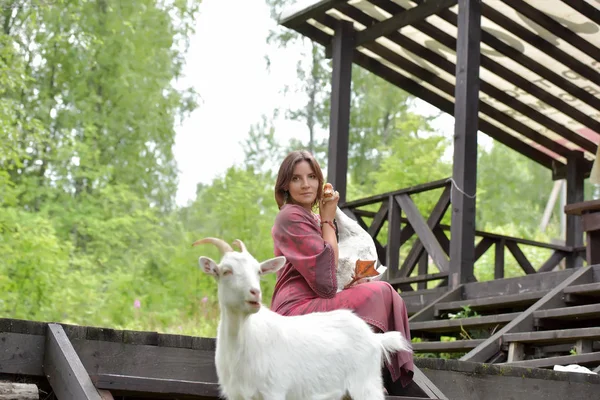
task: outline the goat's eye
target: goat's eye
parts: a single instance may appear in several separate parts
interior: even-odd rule
[[[223,271],[222,275],[224,276],[231,275],[232,273],[232,271],[230,270],[227,270]]]

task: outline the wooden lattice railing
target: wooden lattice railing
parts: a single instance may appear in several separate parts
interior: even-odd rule
[[[381,263],[388,267],[388,281],[395,287],[407,291],[413,291],[411,284],[416,283],[418,289],[425,289],[428,281],[441,280],[438,286],[446,286],[450,267],[449,257],[450,249],[450,240],[445,232],[450,232],[450,226],[441,223],[451,203],[451,179],[444,179],[349,202],[339,206],[344,212],[359,223],[374,239]],[[488,250],[494,247],[495,253],[494,279],[503,278],[505,273],[505,249],[508,249],[524,272],[528,274],[551,271],[566,257],[576,257],[584,255],[585,249],[533,241],[484,232],[476,230],[476,237],[481,238],[475,248],[475,262],[481,258]],[[443,189],[437,202],[426,219],[419,211],[411,195]],[[521,249],[522,245],[552,250],[550,257],[536,270]],[[417,238],[403,260],[400,260],[400,249],[416,234]],[[387,244],[383,246],[377,238],[381,230],[387,221]],[[364,207],[371,207],[379,204],[378,211],[365,210]],[[430,273],[430,258],[437,270]],[[365,218],[371,219],[370,226],[365,222]],[[411,276],[416,267],[417,276]]]

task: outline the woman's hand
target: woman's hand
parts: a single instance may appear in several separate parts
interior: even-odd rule
[[[320,213],[321,221],[332,221],[335,217],[336,212],[339,199],[339,193],[333,190],[333,186],[329,183],[324,184],[323,197],[319,203],[319,209]]]

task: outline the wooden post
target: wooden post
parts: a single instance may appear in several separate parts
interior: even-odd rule
[[[459,0],[458,19],[456,77],[454,114],[455,118],[454,150],[453,163],[452,212],[450,254],[450,269],[449,286],[453,288],[463,283],[474,281],[475,241],[475,202],[477,167],[477,147],[479,88],[481,21],[481,0]]]
[[[330,122],[330,131],[328,155],[328,164],[327,179],[340,194],[340,205],[346,201],[348,160],[350,114],[351,84],[351,75],[354,46],[354,37],[353,24],[348,21],[339,21],[332,42],[332,68]]]
[[[584,154],[580,151],[573,151],[567,159],[566,198],[567,205],[572,204],[579,203],[584,201],[584,181],[585,177],[584,164]],[[567,214],[566,219],[566,245],[576,247],[584,245],[584,237],[581,216]],[[569,255],[566,259],[566,268],[577,268],[582,266],[582,260],[576,253]]]

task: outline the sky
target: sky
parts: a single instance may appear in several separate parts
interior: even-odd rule
[[[194,87],[201,97],[199,106],[176,130],[174,154],[179,170],[179,184],[176,199],[177,204],[182,206],[195,199],[196,185],[200,183],[209,184],[229,167],[242,161],[244,155],[242,145],[252,125],[260,122],[263,114],[270,118],[275,107],[302,106],[302,97],[293,93],[281,94],[285,84],[292,84],[296,79],[296,61],[298,52],[303,48],[277,49],[265,42],[270,29],[276,27],[264,0],[203,0],[197,21],[195,34],[191,37],[184,70],[184,77],[176,84]],[[275,120],[276,136],[279,141],[286,142],[293,136],[307,137],[307,132],[300,123],[287,120],[283,114]],[[453,127],[453,117],[445,115],[434,123],[435,127],[450,134]],[[416,111],[424,115],[437,112],[435,108],[419,100]],[[271,58],[271,67],[267,69],[266,54]],[[230,12],[234,1],[236,12]]]

